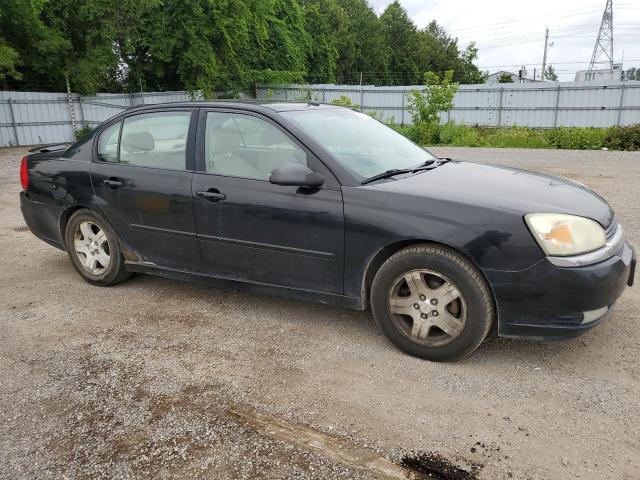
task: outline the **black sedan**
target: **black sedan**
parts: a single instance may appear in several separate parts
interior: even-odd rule
[[[533,173],[437,158],[371,117],[348,109],[314,103],[258,104],[201,102],[157,105],[128,110],[104,122],[87,138],[67,148],[51,146],[36,150],[21,161],[21,206],[26,223],[36,236],[67,253],[77,271],[90,283],[105,286],[121,282],[133,271],[360,309],[368,308],[390,340],[407,353],[434,361],[458,358],[476,349],[494,325],[501,336],[550,339],[576,336],[604,320],[627,285],[632,286],[636,259],[611,208],[601,197],[575,182]]]

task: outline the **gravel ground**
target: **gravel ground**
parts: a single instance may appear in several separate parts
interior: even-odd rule
[[[122,478],[370,478],[396,475],[405,452],[433,452],[471,473],[445,466],[440,478],[595,479],[640,479],[640,288],[627,289],[609,320],[577,340],[549,343],[491,339],[472,356],[458,363],[436,364],[408,357],[392,347],[380,333],[368,313],[210,288],[140,275],[113,288],[94,288],[80,279],[65,254],[45,244],[26,230],[18,205],[18,163],[24,150],[0,150],[0,479],[115,477]],[[633,244],[640,244],[639,186],[640,153],[433,148],[440,156],[513,166],[568,177],[590,186],[610,201]]]

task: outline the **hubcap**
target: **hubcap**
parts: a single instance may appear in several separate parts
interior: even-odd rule
[[[391,286],[388,297],[388,310],[397,329],[413,341],[422,345],[433,347],[446,345],[456,339],[462,332],[466,323],[466,304],[462,294],[455,284],[443,275],[431,270],[421,269],[407,272],[396,279]]]
[[[79,224],[74,233],[74,250],[83,268],[93,275],[100,275],[106,271],[110,263],[110,250],[108,241],[105,233],[97,224],[87,221]]]

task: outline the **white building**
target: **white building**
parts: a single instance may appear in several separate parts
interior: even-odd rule
[[[620,81],[622,72],[622,64],[614,64],[612,69],[605,69],[593,70],[590,72],[587,70],[582,70],[577,72],[575,76],[575,82],[598,81]]]
[[[486,84],[495,84],[499,83],[499,79],[504,75],[507,75],[511,77],[512,83],[532,83],[536,81],[534,79],[528,78],[526,68],[520,72],[512,73],[514,72],[500,71],[491,74],[487,76],[484,82]]]

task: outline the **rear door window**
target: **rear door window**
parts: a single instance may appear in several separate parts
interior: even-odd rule
[[[179,170],[186,170],[186,150],[191,114],[190,112],[177,112],[173,111],[142,114],[125,118],[122,127],[118,162],[122,164]],[[106,130],[100,139],[106,134]]]

